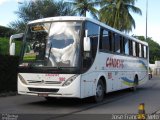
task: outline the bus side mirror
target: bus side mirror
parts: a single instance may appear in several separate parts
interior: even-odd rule
[[[86,35],[84,38],[83,43],[83,47],[85,52],[89,52],[91,49],[91,42],[89,37],[87,37],[88,35],[88,30],[85,31]]]
[[[25,34],[21,33],[19,34],[11,35],[9,45],[9,54],[11,55],[15,55],[15,42],[13,41],[14,39],[23,38],[23,35]]]
[[[9,50],[10,54],[10,55],[14,56],[15,54],[15,43],[13,41],[10,46],[10,52]]]

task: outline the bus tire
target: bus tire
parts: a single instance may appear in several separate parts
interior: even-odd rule
[[[132,86],[132,91],[136,91],[138,86],[138,76],[136,75],[134,79],[133,88]]]
[[[103,81],[100,79],[97,84],[96,91],[96,95],[94,97],[94,101],[98,103],[99,102],[103,101],[105,93],[105,89]]]

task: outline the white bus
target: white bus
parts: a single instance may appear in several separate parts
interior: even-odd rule
[[[91,97],[97,102],[102,101],[105,93],[109,93],[110,92],[128,88],[132,88],[136,89],[137,86],[145,83],[148,79],[148,44],[129,36],[102,23],[98,21],[83,17],[71,17],[68,16],[64,17],[54,17],[41,19],[33,21],[28,23],[25,34],[13,35],[10,40],[10,51],[13,55],[14,48],[14,44],[13,39],[18,37],[23,36],[23,46],[21,51],[19,68],[18,79],[18,94],[29,95],[42,96],[49,100],[53,97],[54,98],[60,97],[77,98],[82,98]]]

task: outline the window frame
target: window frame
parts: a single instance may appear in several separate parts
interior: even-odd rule
[[[108,53],[113,52],[112,49],[113,51],[113,39],[114,35],[113,37],[113,32],[105,28],[101,27],[100,30],[100,34],[99,47],[99,51],[102,52],[110,52]],[[109,45],[108,49],[103,48],[103,42],[102,44],[103,36],[104,31],[107,31],[108,33],[108,38],[106,39],[108,39],[107,43],[109,43]]]

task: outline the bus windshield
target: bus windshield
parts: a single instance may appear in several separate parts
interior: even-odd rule
[[[30,66],[28,65],[35,67],[77,67],[78,65],[79,56],[80,48],[80,36],[81,22],[53,22],[49,23],[38,23],[29,25],[28,28],[25,38],[25,43],[23,49],[22,60],[22,64],[21,62],[20,66]]]

